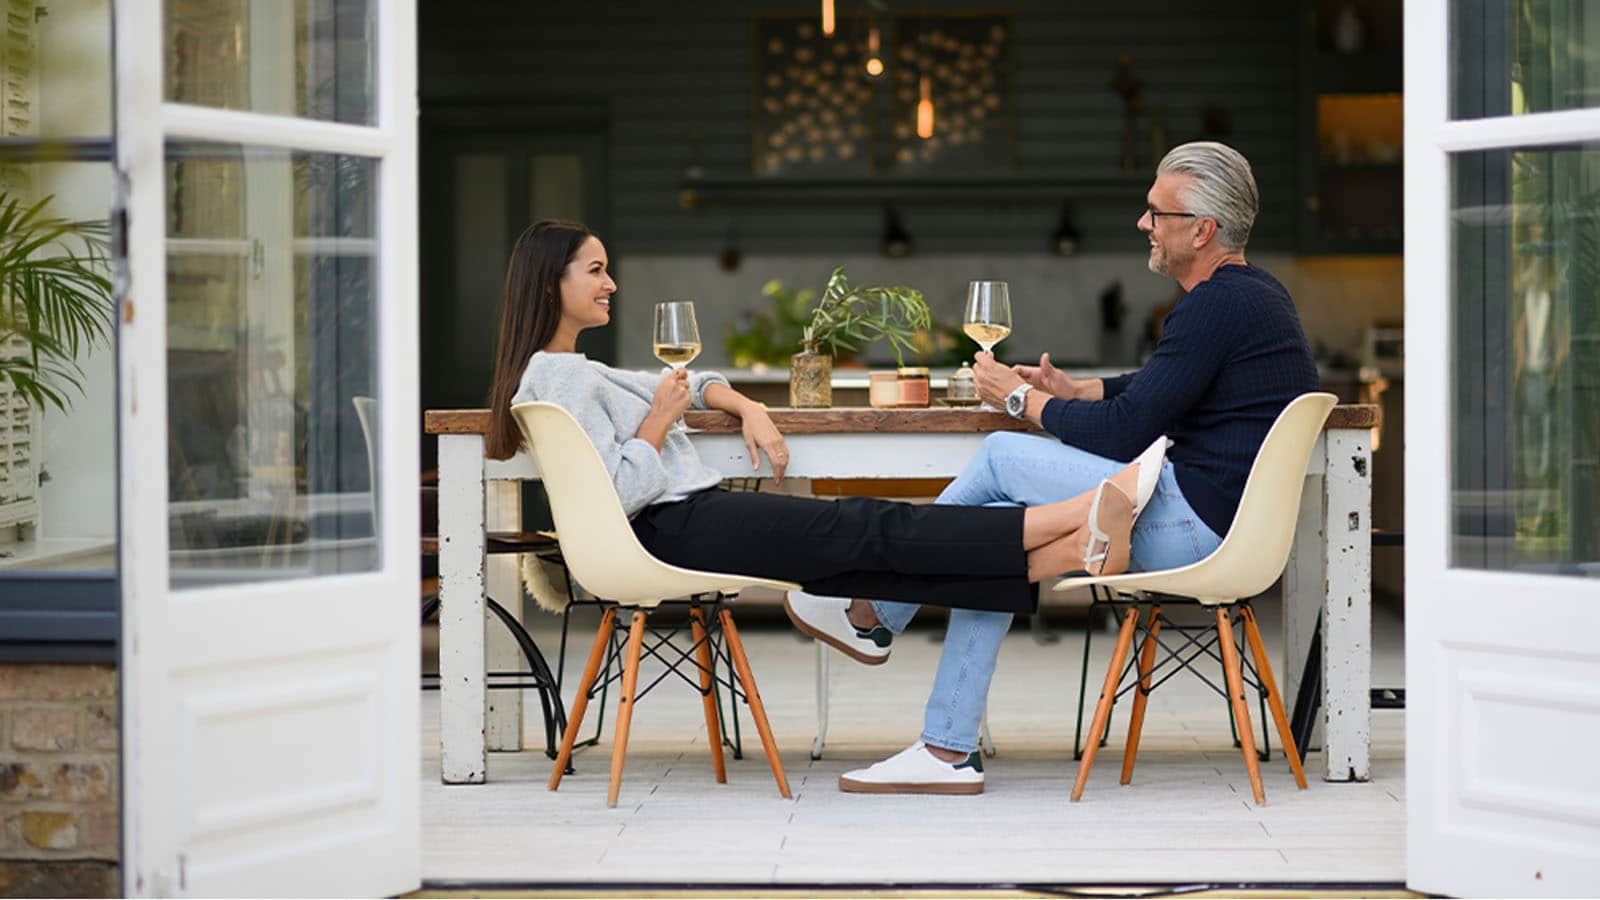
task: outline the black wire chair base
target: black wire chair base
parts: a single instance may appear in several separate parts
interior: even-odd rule
[[[1195,665],[1201,657],[1207,657],[1221,668],[1224,664],[1219,648],[1220,641],[1215,620],[1192,624],[1176,622],[1163,611],[1171,605],[1214,609],[1192,598],[1150,593],[1136,599],[1125,597],[1095,584],[1085,636],[1073,759],[1083,758],[1083,717],[1086,695],[1090,643],[1097,611],[1102,608],[1116,609],[1160,607],[1154,641],[1162,654],[1145,677],[1150,680],[1150,688],[1140,687],[1139,652],[1131,652],[1119,675],[1111,711],[1125,694],[1136,689],[1148,695],[1178,673],[1187,669],[1222,698],[1227,711],[1235,749],[1240,747],[1236,724],[1226,689],[1216,683]],[[1270,761],[1268,694],[1251,654],[1245,651],[1246,643],[1237,637],[1243,685],[1257,693],[1261,714],[1261,736],[1257,745],[1257,758],[1262,761]],[[1136,612],[1136,624],[1132,647],[1142,647],[1144,638],[1151,635],[1147,614]],[[1237,614],[1250,604],[1247,599],[1226,607],[1230,627],[1238,628],[1242,618]],[[1099,746],[1106,746],[1113,716],[1108,714],[1104,730],[1098,737]],[[1172,632],[1179,634],[1182,640],[1174,644],[1162,638]]]
[[[557,744],[566,727],[566,712],[560,696],[560,683],[533,639],[518,619],[492,598],[485,597],[486,607],[503,625],[516,643],[529,668],[525,671],[486,673],[486,687],[491,690],[537,690],[545,729],[547,757],[553,760],[558,756]],[[437,617],[440,607],[439,597],[433,596],[423,600],[420,619],[425,623]],[[438,689],[437,675],[424,675],[423,690]],[[568,773],[572,771],[569,762]]]
[[[721,595],[705,595],[683,600],[664,601],[651,611],[652,617],[663,609],[683,608],[685,621],[666,624],[647,621],[645,626],[646,638],[641,646],[641,659],[654,658],[663,664],[663,671],[647,684],[636,688],[634,699],[635,704],[668,677],[675,676],[701,696],[707,694],[698,681],[700,673],[709,674],[710,692],[715,699],[723,746],[731,750],[734,760],[743,759],[738,706],[739,701],[748,702],[735,674],[733,658],[724,638],[719,614],[727,604]],[[603,716],[605,691],[623,677],[623,660],[630,624],[626,617],[617,614],[613,619],[601,673],[587,695],[592,700],[598,693],[602,698],[601,715]],[[700,610],[705,631],[704,637],[685,646],[678,644],[679,635],[692,629],[689,620],[695,610]],[[703,643],[708,648],[713,661],[708,672],[695,657]],[[611,607],[620,611],[634,609],[598,599],[594,604],[601,609]],[[728,713],[723,708],[724,693],[729,699]],[[598,739],[598,730],[589,743]],[[733,737],[729,737],[729,721]]]

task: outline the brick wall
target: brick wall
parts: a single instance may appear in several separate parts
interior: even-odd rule
[[[117,680],[113,665],[0,664],[0,896],[114,896],[118,893],[119,817]]]

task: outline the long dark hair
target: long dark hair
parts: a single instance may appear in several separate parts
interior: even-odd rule
[[[489,398],[490,425],[486,440],[486,456],[495,459],[510,459],[522,445],[522,437],[509,409],[530,357],[554,339],[561,316],[561,280],[565,268],[593,233],[583,224],[553,220],[535,222],[521,233],[511,251],[505,281],[503,309]]]

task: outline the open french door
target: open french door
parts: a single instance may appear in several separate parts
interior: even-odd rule
[[[133,896],[383,896],[419,885],[417,382],[415,7],[407,0],[115,0],[117,159],[125,250],[120,275],[119,448],[123,586],[124,893]]]
[[[1600,3],[1555,0],[1406,0],[1406,315],[1408,347],[1406,604],[1408,884],[1419,891],[1460,896],[1593,895],[1600,883],[1600,782],[1592,759],[1600,731],[1600,411]]]

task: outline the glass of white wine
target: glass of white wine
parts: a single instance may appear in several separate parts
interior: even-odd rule
[[[992,348],[1010,334],[1012,326],[1008,284],[1002,281],[972,281],[969,285],[967,301],[963,323],[963,331],[987,352],[992,352]],[[996,409],[985,402],[978,408],[991,411]]]
[[[674,369],[684,368],[701,353],[702,349],[692,300],[673,300],[659,303],[655,306],[655,322],[653,344],[654,355],[664,363]]]

